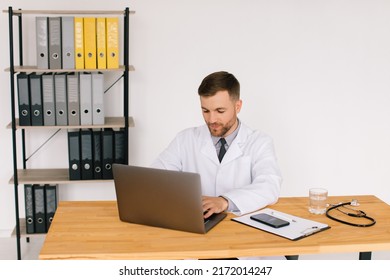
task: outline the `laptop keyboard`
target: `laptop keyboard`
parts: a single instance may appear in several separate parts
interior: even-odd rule
[[[210,217],[206,218],[204,218],[204,224],[206,224],[211,220],[212,220],[215,215],[216,214],[212,214]],[[205,211],[204,214],[206,213]]]

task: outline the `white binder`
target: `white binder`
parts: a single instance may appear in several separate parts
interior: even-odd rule
[[[80,80],[80,124],[83,125],[92,125],[92,75],[88,73],[81,73],[79,78]]]
[[[65,69],[74,69],[75,67],[75,59],[74,55],[75,51],[74,38],[74,17],[63,17],[61,18],[62,22],[62,68]]]
[[[37,64],[37,68],[40,69],[47,69],[49,68],[48,47],[48,18],[46,17],[36,17],[36,42]]]
[[[104,103],[104,74],[102,73],[93,73],[92,76],[92,121],[93,125],[99,125],[104,124],[105,121],[104,116],[105,118]]]

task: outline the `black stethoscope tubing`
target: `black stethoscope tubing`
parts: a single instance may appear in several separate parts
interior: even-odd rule
[[[368,227],[373,226],[376,222],[374,218],[367,216],[365,212],[360,210],[356,210],[358,213],[359,214],[341,212],[347,215],[352,217],[363,218],[371,221],[371,223],[367,224],[360,224],[348,222],[331,216],[329,212],[343,206],[347,205],[351,205],[351,202],[344,202],[346,203],[342,203],[334,205],[328,208],[326,212],[326,216],[331,219],[339,222],[345,224],[352,226],[361,227]]]

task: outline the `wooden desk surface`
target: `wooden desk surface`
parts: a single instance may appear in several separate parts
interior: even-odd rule
[[[300,197],[280,198],[277,204],[269,207],[273,209],[320,222],[329,224],[332,228],[297,241],[293,241],[234,222],[230,220],[234,215],[230,214],[227,218],[205,235],[152,227],[121,222],[118,217],[116,201],[96,201],[60,202],[52,224],[39,255],[40,259],[193,259],[224,258],[242,256],[300,255],[307,254],[390,250],[390,206],[374,196],[351,196],[349,197],[330,197],[329,202],[333,204],[351,201],[351,198],[357,198],[360,203],[360,209],[376,219],[376,225],[366,228],[349,226],[331,220],[324,215],[318,215],[310,214],[307,209],[307,197]],[[360,224],[363,219],[358,219]]]

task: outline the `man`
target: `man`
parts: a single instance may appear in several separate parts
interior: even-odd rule
[[[239,215],[245,214],[274,203],[278,200],[282,180],[275,155],[272,139],[268,136],[261,132],[252,130],[239,120],[237,116],[241,109],[242,103],[240,96],[240,85],[237,79],[230,73],[222,71],[213,73],[204,78],[198,89],[203,116],[206,125],[181,131],[165,150],[161,153],[152,165],[156,168],[200,173],[201,178],[203,198],[203,208],[206,218],[215,213],[226,211],[232,211]]]

